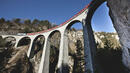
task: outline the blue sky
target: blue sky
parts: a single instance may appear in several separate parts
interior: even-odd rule
[[[31,20],[35,19],[44,20],[48,20],[52,23],[56,24],[60,24],[65,21],[67,20],[74,15],[88,4],[91,0],[0,0],[0,18],[3,17],[3,18],[11,20],[15,18],[27,19],[31,19]],[[96,12],[92,21],[92,24],[95,31],[102,31],[113,32],[114,30],[112,25],[110,24],[112,24],[110,19],[107,13],[108,13],[108,9],[105,5],[104,3]],[[80,28],[81,28],[81,26],[79,27],[80,26],[75,26],[73,27]]]
[[[109,13],[109,9],[106,4],[107,3],[105,3],[101,5],[96,11],[93,16],[92,21],[92,26],[95,31],[100,31],[111,32],[115,32],[115,30],[113,26],[113,24],[110,18]]]

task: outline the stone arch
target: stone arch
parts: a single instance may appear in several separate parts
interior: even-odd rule
[[[33,42],[30,54],[29,59],[30,59],[35,70],[34,69],[35,73],[37,73],[40,65],[42,55],[43,51],[44,43],[45,43],[45,39],[44,35],[40,35],[36,36],[34,40],[33,41]]]
[[[73,24],[81,22],[78,20],[74,20],[68,24],[65,30],[65,31],[69,29],[70,29],[70,28]]]
[[[94,37],[93,28],[92,28],[91,21],[92,21],[92,18],[97,9],[105,2],[108,0],[93,0],[91,3],[89,7],[89,10],[88,10],[87,17],[85,18],[85,20],[82,21],[82,22],[85,21],[85,28],[89,29],[89,30],[92,30],[92,31],[90,31],[88,33],[89,36],[91,34],[91,37]],[[96,52],[96,49],[91,49],[94,55],[95,55]],[[95,42],[95,38],[91,38],[91,39],[94,39],[94,40],[91,41]],[[96,48],[96,45],[95,46],[92,46],[92,48]],[[87,24],[87,27],[86,27]],[[96,43],[95,43],[96,44]]]
[[[68,36],[66,38],[66,42],[67,42],[69,43],[65,46],[68,46],[68,48],[64,48],[68,50],[69,51],[65,53],[69,55],[67,55],[68,57],[68,64],[64,66],[63,67],[63,71],[65,67],[66,71],[63,72],[68,73],[72,73],[70,72],[74,73],[78,73],[79,72],[75,71],[79,69],[79,66],[81,68],[81,67],[81,66],[78,65],[80,60],[78,60],[78,53],[80,52],[81,53],[81,51],[78,50],[82,50],[84,50],[84,48],[82,47],[83,48],[81,49],[81,47],[79,49],[79,45],[78,47],[77,44],[80,43],[80,47],[81,46],[83,46],[83,43],[82,44],[80,39],[77,40],[77,38],[75,41],[71,41],[74,39],[69,37],[74,35],[72,35],[72,34],[76,35],[74,37],[77,37],[77,34],[76,34],[77,30],[72,31],[74,30],[68,30],[72,28],[70,27],[74,25],[77,23],[81,23],[82,29],[83,27],[83,26],[80,20],[75,20],[71,22],[70,22],[66,28],[65,31],[65,35],[63,36]],[[80,72],[83,73],[84,70],[81,71],[81,69],[80,69]],[[84,52],[82,55],[84,56]],[[83,69],[84,69],[86,68],[82,68]],[[85,59],[81,59],[83,60]]]
[[[44,35],[39,35],[35,37],[35,39],[33,40],[33,44],[31,50],[30,58],[33,58],[35,54],[36,54],[43,49],[44,43],[45,42],[45,38]],[[36,49],[36,46],[37,46],[37,49]],[[39,45],[39,46],[38,46]],[[39,48],[38,48],[39,47]]]
[[[90,28],[91,29],[90,27],[91,27],[91,20],[92,20],[92,18],[97,9],[101,6],[103,3],[106,2],[106,0],[95,0],[95,1],[92,1],[92,4],[90,5],[88,13],[87,13],[87,16],[86,18],[85,21],[88,26],[88,27],[85,28]],[[106,70],[109,73],[110,73],[109,70],[111,71],[110,66],[109,65],[111,65],[113,63],[109,64],[109,62],[107,64],[109,64],[109,65],[106,66],[109,67],[109,70]],[[113,70],[113,73],[114,71],[118,71],[123,69],[120,69],[118,67],[116,67],[117,69],[115,69]],[[94,32],[89,32],[89,34]],[[92,53],[93,51],[96,51],[92,49]],[[114,67],[115,68],[114,64],[113,67],[111,67],[112,68]],[[113,61],[114,62],[114,59],[112,59]],[[101,60],[99,60],[99,63]],[[116,51],[118,53],[118,51]],[[105,60],[103,60],[105,62]],[[119,69],[119,70],[117,70],[117,69]],[[116,65],[116,64],[114,63]],[[104,65],[105,66],[105,64]],[[105,71],[105,69],[104,70]],[[113,21],[113,20],[112,21]],[[109,52],[109,51],[108,51]],[[117,63],[117,62],[116,62]],[[118,64],[117,64],[118,65]],[[107,68],[108,69],[108,68]],[[117,73],[118,73],[118,72]]]
[[[48,42],[50,43],[49,48],[50,46],[49,50],[50,48],[49,54],[50,52],[49,59],[49,73],[55,73],[57,71],[57,67],[59,58],[59,54],[60,48],[59,50],[60,46],[61,32],[59,30],[55,30],[51,32],[48,38]]]
[[[87,18],[86,16],[85,20],[87,24],[91,24],[92,16],[93,16],[95,12],[101,4],[102,4],[107,0],[93,0],[90,5],[89,8],[87,15]]]
[[[49,34],[49,38],[53,36],[51,35],[53,35],[57,32],[59,32],[61,36],[61,32],[59,30],[55,30],[53,31]]]
[[[31,40],[30,37],[24,37],[20,39],[18,43],[17,47],[30,45]]]
[[[4,39],[7,43],[6,42],[6,46],[13,46],[14,47],[16,43],[16,38],[12,36],[7,36],[9,37],[5,37]]]

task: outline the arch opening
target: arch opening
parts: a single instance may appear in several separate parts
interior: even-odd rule
[[[50,50],[49,63],[49,73],[57,73],[58,68],[57,70],[57,68],[59,56],[60,47],[60,43],[61,35],[60,31],[56,30],[54,31],[50,34],[48,39],[50,44]]]
[[[33,43],[30,54],[29,59],[30,59],[33,66],[35,70],[34,69],[35,73],[37,73],[40,65],[42,55],[43,51],[43,49],[45,41],[45,37],[43,35],[39,35],[34,39]]]
[[[5,46],[8,47],[14,47],[16,43],[16,38],[11,36],[4,38],[5,42],[6,40]]]
[[[29,46],[31,41],[32,40],[28,37],[23,37],[23,38],[19,40],[17,47],[25,46]]]
[[[92,26],[94,34],[95,41],[97,46],[96,55],[98,61],[101,68],[104,73],[128,73],[125,70],[125,69],[121,61],[122,61],[121,58],[122,57],[121,54],[122,53],[120,44],[118,35],[114,28],[112,21],[109,15],[109,8],[107,6],[107,2],[104,2],[105,0],[95,8],[91,8],[93,9],[89,12],[93,12],[90,15],[91,20],[88,20],[88,23],[92,24]]]
[[[68,67],[66,73],[84,73],[85,71],[85,67],[84,63],[85,65],[84,54],[84,45],[83,34],[83,30],[82,23],[80,21],[76,20],[76,21],[71,22],[67,27],[65,31],[65,35],[67,35],[67,39],[68,45],[67,44],[68,48],[68,60],[69,58],[68,63]]]

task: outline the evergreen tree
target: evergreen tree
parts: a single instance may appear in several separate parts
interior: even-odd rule
[[[25,21],[24,19],[24,24],[31,24],[31,20],[27,19]]]
[[[37,19],[34,19],[32,23],[33,25],[37,25],[41,22]]]
[[[20,23],[20,19],[18,18],[14,19],[13,18],[13,22],[18,23]]]
[[[3,18],[0,19],[0,24],[5,22],[5,19]]]

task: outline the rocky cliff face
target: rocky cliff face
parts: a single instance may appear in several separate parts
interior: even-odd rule
[[[69,46],[68,44],[69,50],[69,63],[68,61],[69,65],[70,72],[68,73],[80,73],[78,72],[83,73],[84,73],[85,69],[84,64],[85,64],[84,57],[84,47],[83,49],[84,43],[83,38],[83,34],[82,30],[78,30],[80,31],[70,31],[68,32],[68,36],[69,42],[68,40]]]
[[[119,36],[121,45],[122,45],[123,52],[122,59],[123,57],[123,62],[125,65],[126,66],[130,69],[130,0],[107,0],[108,3],[107,3],[110,10],[109,13],[111,14],[109,14],[111,18],[115,28]]]
[[[16,49],[15,48],[11,48],[3,49],[2,53],[1,51],[0,54],[0,59],[1,57],[0,62],[0,73],[33,73],[33,67],[32,67],[30,62],[26,54],[27,48],[29,47],[25,46],[22,46],[24,47],[20,47]]]
[[[105,46],[106,40],[107,40],[111,43],[107,43],[111,45],[111,48],[115,48],[113,49],[120,47],[119,38],[117,34],[118,33],[114,33],[100,32],[94,32],[95,43],[96,42],[97,43],[97,47],[100,48],[104,48]],[[82,30],[78,30],[76,31],[71,31],[68,33],[69,43],[70,46],[68,46],[72,49],[76,47],[77,46],[73,44],[76,43],[78,39],[79,40],[80,40],[83,47],[84,45],[83,32]]]
[[[69,46],[68,44],[69,48],[69,60],[68,64],[69,62],[70,73],[78,73],[79,70],[80,73],[84,73],[84,43],[83,36],[83,32],[82,30],[79,30],[75,31],[70,31],[68,32]],[[95,40],[97,44],[97,48],[99,49],[103,48],[104,49],[109,49],[108,51],[111,49],[115,50],[120,47],[118,36],[116,33],[112,33],[100,32],[94,32],[94,34]],[[109,56],[112,56],[108,54],[106,54]],[[103,51],[100,53],[104,52],[106,51]],[[100,54],[99,51],[98,54]],[[108,60],[110,61],[109,58]],[[104,53],[103,55],[105,55]],[[76,65],[76,69],[75,67]],[[79,67],[81,68],[78,68]],[[75,71],[76,70],[78,71]]]

